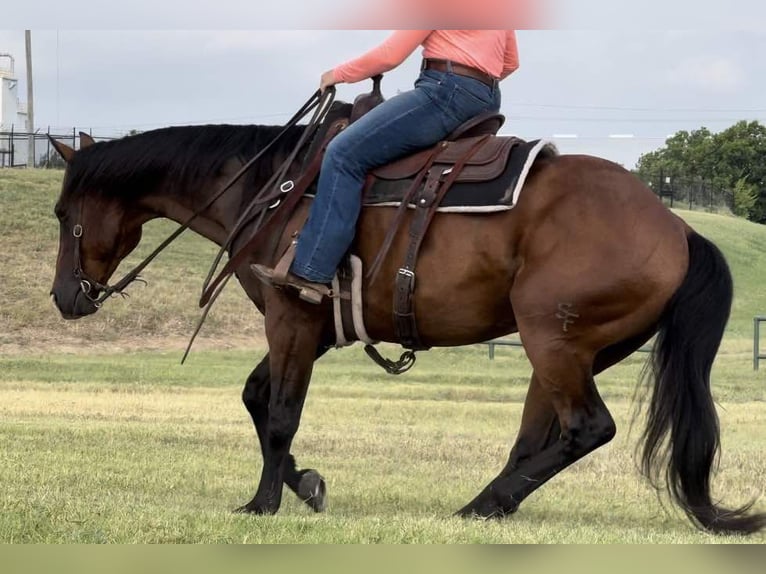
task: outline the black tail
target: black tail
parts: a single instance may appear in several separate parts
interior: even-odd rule
[[[654,386],[649,408],[642,463],[642,470],[656,485],[664,472],[668,491],[696,525],[715,533],[752,533],[766,527],[766,514],[747,514],[752,504],[733,510],[723,509],[712,502],[710,491],[710,479],[719,448],[719,433],[718,420],[710,389],[710,372],[728,320],[733,296],[732,278],[727,263],[718,248],[703,237],[693,233],[688,237],[689,255],[689,269],[683,283],[670,301],[661,318],[651,364]]]

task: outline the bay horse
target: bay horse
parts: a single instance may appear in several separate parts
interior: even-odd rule
[[[436,215],[418,261],[418,286],[415,293],[418,327],[423,342],[432,347],[468,346],[518,331],[533,369],[518,435],[504,469],[458,515],[496,518],[515,512],[523,500],[557,473],[614,438],[616,426],[598,391],[593,377],[632,354],[657,334],[648,374],[650,391],[641,470],[656,484],[664,482],[672,498],[698,527],[716,533],[754,533],[766,526],[766,517],[747,506],[727,510],[712,500],[710,480],[719,445],[719,426],[710,388],[710,371],[727,323],[733,296],[732,276],[720,251],[667,209],[643,183],[619,165],[590,156],[566,155],[539,160],[532,170],[518,205],[510,211],[484,215],[444,213]],[[96,298],[123,259],[140,243],[142,224],[157,217],[184,223],[250,157],[274,138],[278,126],[218,126],[168,127],[100,144],[84,138],[78,152],[58,142],[55,147],[68,163],[55,213],[60,223],[60,240],[52,296],[64,319],[76,319],[97,312]],[[280,290],[263,287],[250,270],[250,263],[273,264],[273,248],[256,247],[236,272],[239,283],[264,317],[269,352],[247,378],[242,399],[253,421],[263,456],[262,475],[253,499],[238,510],[271,515],[280,508],[284,483],[317,512],[325,507],[325,483],[317,470],[298,470],[291,450],[315,361],[335,343],[330,303],[310,305]],[[242,210],[299,139],[303,128],[295,127],[241,180],[190,225],[194,231],[221,246]],[[375,282],[365,281],[364,320],[371,339],[397,343],[391,309],[395,274],[408,244],[403,235],[394,242]],[[369,266],[386,234],[396,209],[376,207],[363,209],[353,250]],[[279,240],[281,253],[305,220],[310,200],[304,198]]]

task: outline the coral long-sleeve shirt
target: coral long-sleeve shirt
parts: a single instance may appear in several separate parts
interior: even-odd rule
[[[379,46],[359,57],[335,68],[333,74],[337,82],[354,83],[391,70],[397,67],[421,45],[423,46],[423,57],[449,60],[481,70],[495,78],[504,79],[519,67],[518,51],[515,31],[511,30],[400,30],[395,32]]]

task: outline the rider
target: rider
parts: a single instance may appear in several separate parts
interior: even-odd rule
[[[380,104],[340,133],[328,146],[322,163],[317,192],[306,223],[300,234],[287,275],[275,278],[273,269],[260,265],[253,268],[260,280],[269,285],[286,285],[299,290],[304,300],[319,303],[325,295],[341,260],[353,241],[362,200],[361,195],[367,172],[407,154],[431,146],[445,138],[461,124],[480,114],[499,110],[501,101],[499,82],[518,68],[518,56],[515,32],[511,30],[398,30],[381,45],[360,57],[323,74],[319,85],[322,91],[338,83],[355,83],[396,68],[420,45],[424,47],[422,71],[412,90],[400,94]],[[292,248],[286,257],[293,256]]]

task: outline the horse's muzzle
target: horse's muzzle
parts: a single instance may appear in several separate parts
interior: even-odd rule
[[[54,304],[65,320],[75,320],[93,314],[99,309],[93,302],[86,297],[78,282],[71,285],[67,284],[65,287],[59,286],[55,286],[51,291],[51,297]]]

